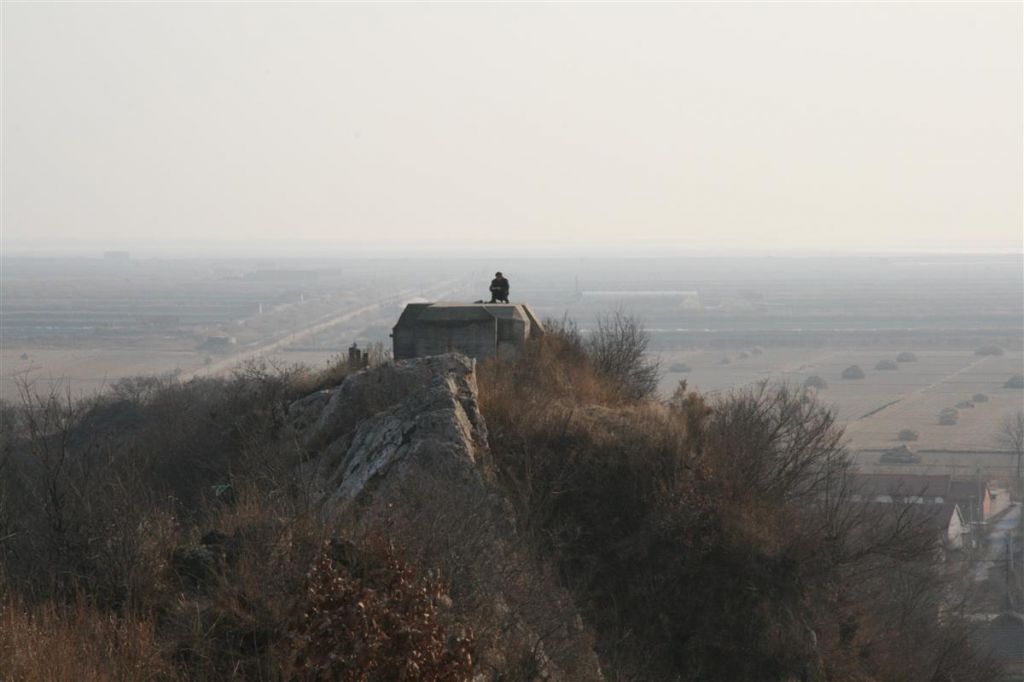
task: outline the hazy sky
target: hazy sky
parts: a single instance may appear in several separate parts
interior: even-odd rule
[[[148,253],[328,254],[405,252],[415,248],[506,249],[522,253],[685,253],[695,250],[1022,250],[1024,23],[1021,3],[589,4],[34,3],[3,3],[3,253],[84,252],[122,248]]]

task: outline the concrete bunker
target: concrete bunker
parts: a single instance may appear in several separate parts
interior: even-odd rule
[[[495,357],[510,358],[519,354],[527,340],[544,334],[543,327],[530,308],[524,304],[411,303],[406,306],[392,332],[394,358],[398,360],[435,355],[451,352],[459,352],[479,360]]]

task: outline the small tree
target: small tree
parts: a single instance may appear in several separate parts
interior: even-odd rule
[[[996,436],[997,445],[1010,451],[1016,459],[1016,474],[1019,486],[1022,481],[1024,461],[1024,411],[1018,409],[1017,413],[1007,415],[1001,423]]]
[[[899,441],[909,442],[918,440],[919,434],[916,430],[910,429],[904,429],[899,432],[897,437]]]
[[[938,419],[938,423],[941,425],[956,425],[958,418],[958,410],[954,408],[945,408],[939,412]]]

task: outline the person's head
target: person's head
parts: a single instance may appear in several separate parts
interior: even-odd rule
[[[502,277],[502,271],[501,273],[500,271],[495,273],[495,277]]]

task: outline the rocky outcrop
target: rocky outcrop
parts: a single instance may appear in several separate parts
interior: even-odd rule
[[[458,491],[479,493],[493,484],[494,473],[487,442],[486,427],[478,406],[474,361],[461,355],[451,354],[398,362],[391,366],[359,372],[350,376],[337,388],[315,393],[293,404],[289,412],[306,448],[321,456],[312,477],[325,511],[330,514],[344,513],[358,503],[364,517],[374,495],[391,500],[404,498],[402,489],[409,485],[421,487],[428,480],[444,480],[453,494]]]
[[[474,361],[462,355],[450,354],[400,361],[391,366],[361,371],[346,378],[340,386],[308,396],[289,407],[290,418],[311,459],[306,474],[323,516],[350,535],[381,534],[400,547],[410,559],[439,571],[449,581],[453,601],[469,620],[490,624],[493,640],[478,636],[478,655],[488,668],[517,679],[601,679],[596,659],[568,594],[519,550],[511,508],[499,485],[478,400]],[[525,677],[516,672],[526,659],[536,672]]]

